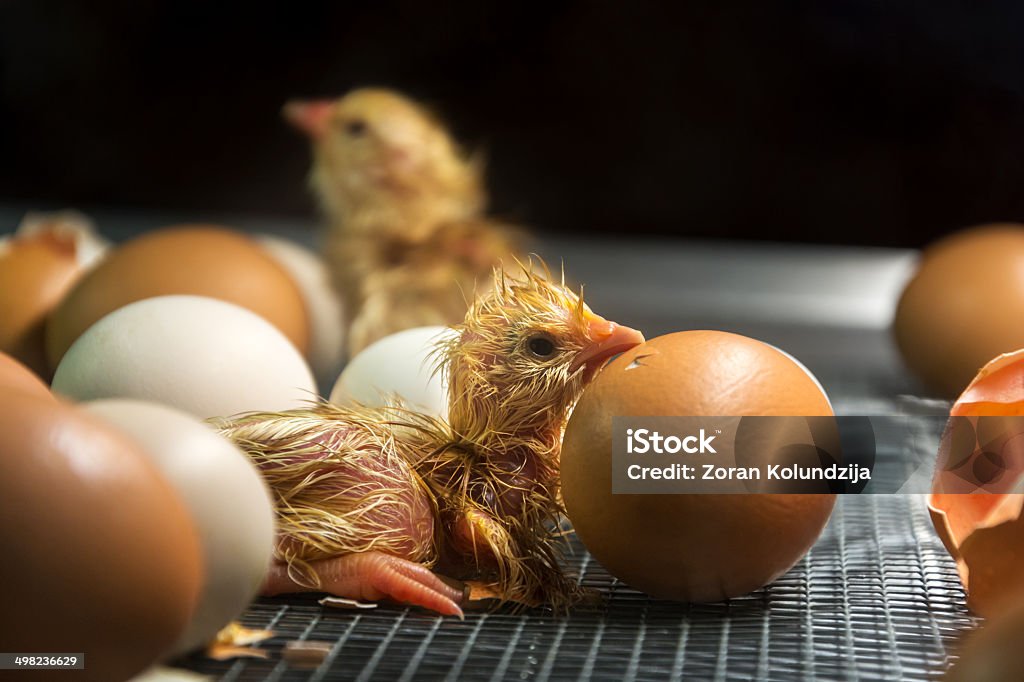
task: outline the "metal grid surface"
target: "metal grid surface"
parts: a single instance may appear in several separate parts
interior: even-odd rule
[[[541,610],[518,615],[507,613],[468,613],[465,620],[435,617],[420,610],[390,606],[359,612],[321,608],[313,597],[261,599],[242,617],[246,626],[273,629],[278,636],[263,645],[272,652],[270,660],[244,659],[219,663],[196,656],[183,662],[186,667],[227,680],[496,680],[503,679],[690,680],[935,680],[946,666],[957,635],[972,624],[952,561],[933,533],[921,496],[866,495],[842,497],[822,538],[794,569],[770,586],[724,604],[686,605],[656,600],[617,582],[579,547],[571,561],[585,585],[601,590],[607,597],[601,606],[577,609],[568,617],[556,618]],[[317,669],[295,669],[280,661],[280,648],[291,639],[327,640],[335,643],[327,660]]]

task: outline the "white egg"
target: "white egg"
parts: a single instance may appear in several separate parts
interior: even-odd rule
[[[437,341],[456,333],[448,327],[429,326],[405,330],[383,338],[366,347],[351,360],[337,381],[330,395],[330,402],[341,405],[357,402],[368,405],[385,406],[393,395],[401,397],[407,404],[423,412],[444,418],[447,418],[447,383],[442,372],[434,373],[434,359],[432,352]]]
[[[332,285],[329,272],[323,260],[313,251],[286,239],[268,235],[260,235],[257,239],[261,245],[292,277],[301,292],[310,322],[310,341],[308,357],[317,380],[330,380],[336,377],[344,358],[345,332],[344,313],[342,301]]]
[[[162,405],[133,400],[102,400],[85,404],[85,408],[138,442],[177,491],[188,508],[199,534],[204,556],[204,582],[196,608],[189,624],[167,656],[176,656],[208,643],[221,628],[244,611],[258,591],[271,561],[275,539],[273,503],[270,493],[257,469],[243,452],[195,417]]]
[[[163,296],[135,302],[112,312],[95,323],[70,348],[57,367],[52,386],[54,391],[76,401],[118,397],[152,401],[172,406],[202,418],[226,416],[248,411],[276,411],[300,407],[317,396],[311,371],[299,352],[282,333],[260,316],[234,304],[199,296]]]

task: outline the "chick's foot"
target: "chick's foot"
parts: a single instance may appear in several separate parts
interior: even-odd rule
[[[464,599],[464,591],[450,585],[423,565],[379,552],[364,552],[310,562],[310,567],[319,579],[320,585],[315,588],[298,583],[289,576],[287,565],[275,563],[270,570],[261,591],[264,596],[301,592],[322,591],[341,597],[366,601],[388,599],[429,609],[441,614],[464,617],[460,605]]]

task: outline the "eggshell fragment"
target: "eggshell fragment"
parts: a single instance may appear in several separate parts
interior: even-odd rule
[[[317,398],[314,381],[306,362],[283,334],[258,315],[231,303],[197,296],[170,296],[147,299],[125,306],[104,317],[78,339],[58,366],[52,386],[55,392],[79,401],[107,398],[132,398],[166,404],[202,418],[226,416],[249,411],[274,411],[300,407]]]
[[[86,654],[86,668],[71,675],[80,679],[108,681],[126,679],[144,669],[166,651],[189,621],[201,584],[201,548],[185,505],[136,444],[99,420],[74,407],[22,394],[0,392],[0,544],[3,548],[4,571],[0,586],[0,643],[9,652],[80,652]]]
[[[189,624],[169,653],[174,657],[211,642],[219,631],[246,608],[259,589],[271,561],[275,540],[273,503],[268,489],[257,469],[243,452],[195,417],[162,405],[130,400],[102,400],[84,404],[85,409],[113,426],[138,443],[176,489],[188,507],[200,537],[204,558],[204,581],[197,606]]]
[[[447,418],[447,382],[442,372],[434,372],[434,351],[437,343],[456,332],[445,326],[428,326],[405,330],[380,339],[359,352],[348,364],[336,382],[330,396],[330,401],[335,404],[346,405],[356,402],[373,406],[386,406],[397,396],[420,411],[443,418]]]
[[[20,238],[32,238],[42,235],[57,236],[61,241],[73,243],[75,255],[79,265],[83,271],[90,269],[104,259],[112,244],[98,232],[92,219],[77,210],[70,209],[51,212],[30,211],[24,216],[15,234]]]
[[[155,666],[132,678],[130,682],[211,682],[214,678],[187,670],[162,666]]]
[[[577,533],[594,558],[620,579],[654,596],[692,602],[716,601],[744,594],[771,582],[788,570],[810,549],[829,519],[836,497],[830,494],[612,494],[612,416],[832,416],[830,403],[814,377],[786,354],[757,340],[718,331],[686,331],[659,337],[627,351],[609,363],[585,391],[566,428],[561,455],[562,490],[568,514]]]
[[[967,594],[968,607],[987,617],[998,612],[1014,594],[1024,594],[1024,493],[1024,440],[1019,433],[1024,413],[1024,349],[996,357],[983,368],[952,407],[950,421],[943,435],[928,509],[938,534],[955,561]]]
[[[14,235],[0,239],[0,352],[8,353],[25,364],[41,377],[49,378],[52,374],[45,352],[44,333],[46,319],[85,270],[101,257],[106,244],[96,236],[88,219],[76,213],[28,214]]]
[[[53,313],[46,330],[46,349],[51,365],[56,366],[72,343],[92,325],[106,315],[125,305],[148,298],[175,294],[205,296],[237,304],[258,314],[279,329],[302,353],[308,346],[308,322],[301,294],[289,274],[253,240],[242,234],[219,226],[189,225],[161,229],[141,235],[113,249],[102,262],[78,282]]]
[[[923,252],[919,267],[903,292],[896,311],[893,327],[894,336],[906,364],[931,389],[940,395],[952,398],[960,393],[976,374],[981,366],[995,356],[1024,346],[1024,226],[1016,224],[992,224],[964,230],[938,241]]]

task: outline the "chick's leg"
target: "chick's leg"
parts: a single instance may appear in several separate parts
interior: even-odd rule
[[[433,610],[443,615],[464,616],[460,605],[464,596],[463,591],[448,584],[423,565],[379,552],[363,552],[310,562],[311,567],[319,579],[320,585],[315,588],[298,583],[289,576],[287,565],[274,563],[260,592],[265,596],[296,592],[323,591],[343,597],[368,601],[375,601],[387,598]]]

